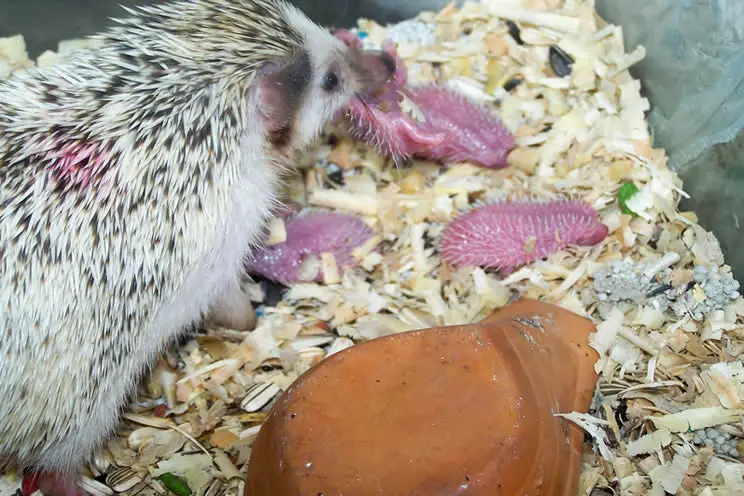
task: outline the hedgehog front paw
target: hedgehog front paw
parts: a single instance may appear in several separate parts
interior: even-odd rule
[[[234,294],[220,300],[211,311],[208,320],[209,324],[216,326],[242,331],[251,331],[255,328],[257,321],[257,316],[253,306],[248,296],[241,290],[236,290]]]

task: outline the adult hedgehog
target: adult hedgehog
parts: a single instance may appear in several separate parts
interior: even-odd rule
[[[96,37],[99,48],[79,52],[53,67],[25,71],[0,84],[0,402],[0,454],[7,462],[40,472],[39,485],[46,492],[65,496],[84,493],[76,484],[79,470],[117,427],[120,412],[142,376],[167,344],[216,309],[240,308],[243,264],[276,202],[277,188],[296,151],[309,145],[327,123],[354,99],[390,79],[396,64],[389,55],[350,48],[281,0],[183,0],[129,11],[131,16]]]

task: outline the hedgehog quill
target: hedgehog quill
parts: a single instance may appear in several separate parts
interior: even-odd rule
[[[0,461],[39,474],[35,481],[44,492],[58,496],[85,494],[78,484],[79,470],[115,430],[122,409],[140,379],[166,345],[214,311],[240,322],[245,305],[242,287],[244,263],[277,203],[277,190],[296,153],[310,145],[334,116],[352,101],[388,82],[395,70],[395,60],[387,54],[349,47],[290,5],[279,0],[184,0],[126,11],[130,16],[96,36],[96,50],[82,50],[52,68],[28,70],[0,83],[0,303],[0,330]]]

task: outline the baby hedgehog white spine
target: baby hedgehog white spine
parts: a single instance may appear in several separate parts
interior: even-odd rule
[[[306,147],[354,95],[386,80],[392,73],[389,59],[376,55],[378,64],[346,46],[293,7],[279,0],[184,0],[130,11],[131,16],[96,37],[100,45],[95,51],[80,51],[52,68],[27,70],[0,84],[0,379],[0,455],[26,467],[74,474],[115,430],[121,410],[141,377],[169,342],[197,323],[217,304],[239,297],[243,263],[276,202],[277,188],[296,151]]]

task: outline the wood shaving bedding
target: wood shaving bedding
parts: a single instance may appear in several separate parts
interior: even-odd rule
[[[644,116],[649,106],[627,69],[645,56],[642,46],[626,54],[621,29],[599,20],[590,0],[485,0],[423,13],[392,28],[361,19],[357,27],[371,47],[392,36],[415,84],[434,81],[448,85],[493,108],[518,140],[506,170],[488,170],[468,164],[437,164],[418,161],[400,170],[332,128],[312,153],[299,159],[302,168],[289,184],[288,195],[297,203],[360,215],[378,235],[354,251],[360,267],[342,272],[327,255],[320,260],[326,274],[324,284],[300,283],[285,290],[264,282],[249,288],[259,312],[258,328],[249,334],[228,329],[205,329],[160,360],[127,413],[115,438],[90,466],[86,488],[93,494],[161,495],[168,492],[163,473],[182,478],[194,495],[241,494],[251,445],[273,401],[300,375],[325,357],[371,338],[428,327],[476,322],[517,296],[544,299],[592,319],[599,326],[590,343],[601,355],[594,367],[600,378],[590,414],[559,413],[587,431],[579,495],[744,495],[744,363],[744,300],[740,296],[698,318],[691,312],[681,317],[650,299],[601,302],[593,286],[593,275],[614,260],[647,266],[649,276],[663,273],[674,286],[694,283],[694,266],[715,266],[723,275],[729,272],[715,237],[698,226],[695,213],[678,211],[678,202],[685,194],[678,176],[667,168],[665,151],[653,148]],[[456,269],[441,262],[435,247],[444,224],[475,203],[504,195],[567,196],[584,200],[596,208],[611,234],[598,246],[565,249],[502,278],[481,269]],[[0,39],[0,79],[35,64],[28,59],[22,36]],[[626,204],[635,216],[624,213],[617,199],[621,186],[630,181],[640,190]],[[286,234],[281,221],[272,226],[272,243],[281,242]],[[691,293],[695,305],[710,298],[699,284]],[[45,51],[36,64],[49,65],[62,55]],[[17,488],[20,476],[7,473],[7,488]],[[82,43],[74,40],[60,44],[60,54]]]

